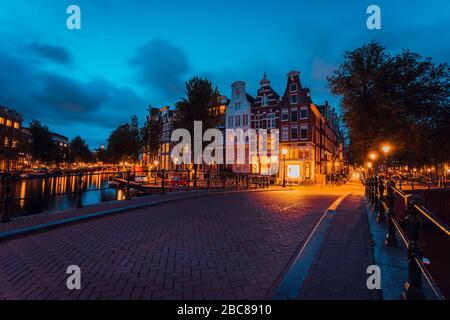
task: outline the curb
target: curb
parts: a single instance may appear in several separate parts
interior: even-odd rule
[[[307,236],[299,251],[295,255],[295,257],[291,264],[272,294],[272,300],[295,300],[301,289],[315,257],[317,255],[323,239],[334,216],[338,207],[344,199],[348,197],[352,193],[347,193],[334,200],[333,202],[325,211],[321,216],[311,231]]]
[[[179,201],[200,198],[209,196],[213,196],[237,193],[248,192],[288,191],[294,189],[288,188],[284,189],[280,189],[272,190],[268,189],[258,190],[259,189],[249,190],[245,189],[243,190],[215,191],[197,194],[193,194],[183,197],[178,198],[161,200],[148,203],[137,204],[118,208],[105,210],[80,216],[53,221],[50,222],[22,228],[0,232],[0,242],[9,240],[30,234],[36,233],[42,231],[54,229],[58,227],[76,223],[79,222],[91,220],[120,213],[127,211],[131,211],[148,207],[151,207]]]

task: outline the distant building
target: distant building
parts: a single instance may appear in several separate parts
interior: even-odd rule
[[[246,93],[244,81],[238,81],[232,84],[232,91],[231,100],[226,115],[226,128],[238,128],[267,129],[267,156],[251,156],[249,172],[264,174],[268,174],[272,161],[278,161],[279,167],[277,179],[280,183],[285,175],[288,183],[297,184],[307,180],[321,182],[326,174],[343,170],[346,159],[342,132],[339,125],[339,118],[335,110],[326,102],[321,106],[316,106],[311,98],[309,89],[303,86],[300,80],[300,72],[292,71],[287,74],[287,84],[282,98],[275,92],[271,86],[266,74],[260,82],[260,87],[254,99]],[[279,154],[271,154],[270,129],[279,129]],[[233,165],[232,169],[236,172],[241,172],[249,169],[238,165]],[[250,105],[250,121],[249,125],[243,118],[248,112],[247,105]],[[246,154],[248,154],[248,141],[247,145]],[[258,141],[259,146],[263,145]],[[285,154],[281,151],[285,150]]]
[[[69,138],[60,134],[52,132],[51,134],[51,138],[53,142],[55,145],[58,155],[57,160],[60,162],[65,162],[68,160],[69,144]]]
[[[19,155],[15,153],[15,148],[17,148],[20,137],[23,118],[19,113],[14,110],[6,108],[7,107],[0,106],[0,141],[1,145],[0,150],[0,166],[2,171],[16,169],[19,163]]]
[[[161,135],[160,146],[157,155],[143,154],[143,162],[148,166],[153,167],[158,170],[164,169],[167,170],[175,169],[175,164],[172,162],[170,157],[173,144],[171,141],[171,135],[173,128],[172,121],[174,110],[170,106],[166,106],[159,108],[157,108],[150,106],[150,114],[151,115],[147,116],[147,121],[154,118],[159,118],[162,122],[162,131]]]
[[[274,155],[270,154],[271,145],[270,136],[270,129],[275,129],[279,128],[280,110],[280,97],[270,85],[270,83],[265,72],[263,78],[260,82],[260,87],[252,104],[251,111],[251,128],[256,130],[261,129],[267,129],[267,155],[264,159],[254,155],[250,161],[252,168],[251,173],[268,174],[271,166],[270,161],[274,160],[278,162],[278,155]],[[262,144],[259,141],[258,144]]]
[[[312,101],[309,89],[302,86],[300,79],[300,72],[292,71],[287,74],[287,83],[285,91],[280,103],[281,116],[280,135],[280,152],[284,149],[288,151],[286,155],[281,154],[279,158],[287,164],[280,166],[280,181],[286,169],[286,178],[289,183],[299,183],[305,180],[313,180],[317,182],[322,182],[325,174],[341,170],[342,158],[340,154],[340,142],[339,119],[334,109],[326,102],[324,106],[317,107]]]
[[[251,127],[250,118],[251,120],[251,106],[255,99],[246,92],[246,83],[243,81],[236,81],[231,86],[232,89],[230,101],[226,109],[225,118],[225,129],[242,129],[245,131]],[[231,142],[231,139],[234,140],[234,155],[233,164],[231,166],[233,172],[251,173],[251,166],[248,158],[249,144],[248,139],[244,139],[244,145],[242,146],[237,144],[237,138],[233,135],[225,135],[225,143]],[[245,164],[236,164],[237,156],[237,150],[242,147],[245,151]]]
[[[318,106],[318,108],[322,116],[320,125],[321,135],[321,140],[319,145],[320,155],[320,165],[321,173],[325,174],[336,171],[342,170],[343,166],[346,161],[342,129],[340,129],[340,123],[339,118],[335,110],[325,100],[325,104]]]

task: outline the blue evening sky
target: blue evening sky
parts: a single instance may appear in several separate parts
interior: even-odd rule
[[[184,94],[184,81],[195,75],[206,76],[227,96],[230,92],[230,84],[237,80],[247,81],[249,93],[254,95],[264,71],[275,89],[282,95],[289,70],[300,70],[302,84],[310,88],[314,102],[320,104],[327,100],[337,107],[340,99],[329,94],[325,78],[342,62],[342,54],[376,38],[394,53],[406,47],[438,62],[449,62],[450,2],[439,0],[417,1],[396,0],[382,1],[349,0],[343,1],[261,0],[208,0],[173,1],[51,0],[0,0],[0,105],[15,109],[23,115],[25,125],[35,118],[45,123],[53,130],[71,138],[79,134],[87,140],[91,148],[100,146],[116,126],[127,121],[133,113],[143,122],[148,104],[157,106],[172,105]],[[374,3],[381,7],[382,30],[369,31],[366,27],[366,7]],[[82,30],[68,30],[66,26],[66,7],[71,4],[80,5]]]

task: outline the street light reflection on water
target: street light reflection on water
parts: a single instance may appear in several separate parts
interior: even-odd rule
[[[11,191],[10,197],[17,200],[11,201],[9,206],[10,218],[42,213],[50,213],[76,207],[77,196],[76,192],[77,188],[77,176],[62,176],[56,177],[16,181],[11,182]],[[108,188],[108,174],[92,174],[83,176],[83,190],[92,190],[82,193],[82,200],[83,206],[97,204],[102,202],[125,199],[125,194],[123,190],[111,188]]]

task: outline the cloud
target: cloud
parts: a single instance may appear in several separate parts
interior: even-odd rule
[[[131,114],[136,114],[142,119],[145,112],[145,102],[131,89],[101,78],[94,79],[85,81],[52,72],[44,71],[40,68],[45,69],[45,64],[39,63],[32,59],[20,56],[15,56],[0,50],[0,101],[0,105],[16,110],[24,116],[24,126],[34,119],[39,120],[48,125],[52,131],[66,128],[61,133],[71,137],[80,134],[90,142],[93,147],[98,146],[98,142],[106,139],[109,132],[121,123],[128,121]],[[86,128],[81,132],[75,130],[81,127]],[[103,136],[99,136],[99,132],[103,132]]]
[[[179,48],[161,39],[155,39],[140,47],[136,52],[130,63],[135,69],[137,73],[137,80],[153,93],[157,94],[159,99],[169,102],[174,102],[180,98],[184,92],[184,77],[191,68],[186,54]]]
[[[62,47],[34,42],[29,44],[29,48],[40,57],[44,58],[57,63],[64,64],[68,64],[72,61],[70,54],[66,49]]]

